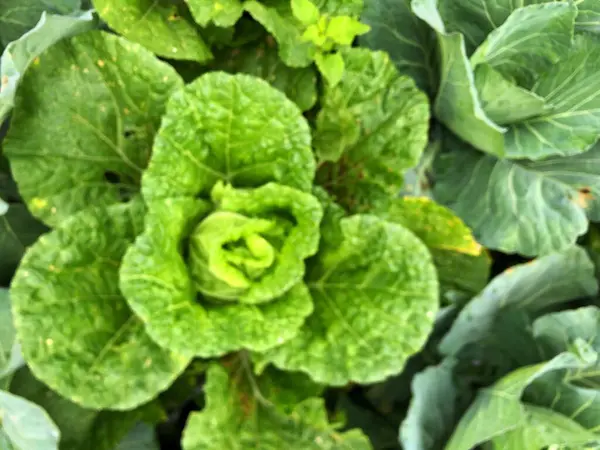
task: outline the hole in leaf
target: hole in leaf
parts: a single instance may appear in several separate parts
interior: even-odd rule
[[[105,180],[112,184],[117,184],[121,183],[121,177],[118,173],[110,171],[105,171],[104,176]]]

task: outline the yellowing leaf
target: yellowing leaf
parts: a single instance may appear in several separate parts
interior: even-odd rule
[[[387,214],[389,220],[402,224],[412,231],[430,248],[450,250],[469,255],[476,256],[480,254],[482,247],[474,238],[470,229],[449,209],[436,203],[427,197],[404,197],[393,202]]]

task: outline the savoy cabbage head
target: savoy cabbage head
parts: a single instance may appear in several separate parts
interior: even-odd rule
[[[270,378],[292,372],[322,386],[377,382],[402,370],[408,358],[422,347],[432,327],[439,304],[440,287],[436,268],[459,252],[476,256],[482,251],[465,226],[448,211],[423,198],[415,202],[395,199],[396,208],[387,215],[347,212],[315,181],[319,163],[313,147],[314,127],[286,94],[254,75],[210,71],[185,84],[170,66],[140,46],[98,30],[60,42],[41,55],[21,80],[11,127],[4,149],[23,197],[33,214],[54,228],[28,249],[13,279],[10,292],[15,325],[26,361],[33,374],[65,398],[89,409],[131,410],[154,399],[184,373],[193,358],[229,358],[246,368],[246,383],[271,385]],[[387,92],[405,99],[372,117],[380,125],[361,131],[350,155],[357,159],[370,148],[406,169],[416,162],[426,140],[427,101],[408,79],[400,77],[383,55],[364,50],[343,52],[351,70],[327,95],[338,97],[356,83],[364,85],[350,113],[358,117],[375,109]],[[274,405],[285,421],[307,407],[320,425],[327,426],[318,392],[299,398],[286,407]],[[228,365],[209,370],[209,406],[231,380],[239,379]],[[450,224],[444,241],[429,226],[432,220]],[[385,84],[364,75],[383,64],[386,69]],[[374,161],[368,162],[375,184],[385,179]],[[401,132],[414,140],[397,143],[391,138]],[[343,123],[328,121],[328,130],[339,133]],[[37,89],[55,79],[54,90]],[[233,392],[248,389],[238,384],[229,388]],[[387,178],[401,179],[401,169]],[[276,414],[270,406],[260,416]],[[262,394],[253,393],[262,409]],[[53,168],[60,161],[60,174]]]

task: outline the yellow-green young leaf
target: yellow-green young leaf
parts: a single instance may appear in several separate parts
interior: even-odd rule
[[[318,7],[321,18],[316,24],[311,24],[307,27],[302,21],[295,17],[292,8],[292,2],[288,0],[274,0],[267,3],[263,3],[253,0],[249,0],[244,3],[245,10],[272,35],[279,45],[279,56],[284,63],[291,67],[306,67],[312,64],[317,51],[317,47],[324,51],[332,50],[333,42],[328,42],[324,33],[327,20],[326,16],[342,16],[359,17],[363,7],[363,0],[327,0],[319,3]]]
[[[172,96],[154,145],[152,158],[142,180],[142,191],[149,208],[144,232],[128,251],[121,269],[121,287],[131,307],[145,322],[148,333],[164,347],[205,357],[216,356],[244,348],[262,352],[293,337],[313,308],[309,292],[303,281],[305,260],[317,252],[319,241],[319,226],[323,212],[320,203],[311,193],[315,164],[310,145],[309,127],[300,110],[278,90],[256,77],[213,72],[204,75]]]
[[[309,0],[291,0],[291,6],[293,15],[305,25],[310,25],[315,23],[319,20],[320,16],[320,12],[316,5]]]
[[[240,0],[185,0],[195,21],[203,27],[206,27],[210,22],[219,27],[232,27],[240,19],[244,11],[243,5]]]
[[[174,59],[189,60],[204,62],[212,59],[212,53],[199,33],[198,28],[185,9],[185,5],[180,2],[149,0],[94,0],[94,6],[101,18],[113,29],[131,41],[139,43],[157,55]]]
[[[339,53],[326,54],[320,53],[315,54],[315,61],[319,70],[326,80],[328,84],[332,87],[336,86],[342,78],[344,71],[344,61],[342,57]]]
[[[382,216],[388,220],[404,225],[414,233],[430,248],[445,250],[449,250],[474,256],[480,255],[481,245],[477,243],[468,227],[449,209],[436,203],[428,197],[404,197],[393,200],[391,208]]]
[[[367,25],[363,24],[358,20],[348,16],[336,16],[338,17],[333,17],[329,20],[326,31],[326,36],[338,44],[343,45],[351,45],[355,38],[360,35],[367,33],[371,28]]]
[[[138,191],[142,171],[146,167],[155,133],[165,109],[166,99],[184,83],[173,68],[159,60],[143,47],[111,34],[98,31],[92,31],[58,43],[48,49],[33,62],[21,81],[15,101],[16,108],[11,120],[11,127],[3,145],[4,155],[8,158],[20,193],[33,215],[52,225],[56,225],[69,216],[90,205],[102,206],[119,202],[134,195]]]
[[[365,49],[352,48],[341,52],[345,65],[343,78],[336,86],[326,85],[321,100],[322,108],[317,117],[315,144],[317,154],[328,162],[321,165],[317,178],[319,184],[332,193],[337,201],[352,212],[369,212],[385,210],[390,199],[401,189],[404,172],[417,164],[427,144],[429,125],[429,105],[427,96],[416,87],[412,79],[400,75],[386,54]]]
[[[409,357],[420,350],[431,332],[438,307],[438,283],[434,266],[427,248],[416,236],[402,226],[368,215],[356,215],[341,220],[341,230],[337,234],[323,231],[323,235],[330,237],[322,243],[319,253],[311,266],[306,278],[316,308],[295,338],[255,358],[261,367],[270,362],[281,369],[304,372],[319,383],[338,386],[351,382],[365,384],[377,382],[401,371]]]
[[[68,219],[58,228],[41,238],[28,250],[12,283],[10,291],[15,325],[24,357],[34,375],[64,397],[84,407],[95,409],[131,409],[152,399],[171,384],[176,377],[184,370],[190,359],[160,347],[149,338],[140,319],[133,314],[119,291],[119,265],[124,253],[141,230],[143,219],[143,208],[140,201],[123,205],[115,205],[108,208],[91,208]]]
[[[358,429],[340,433],[329,423],[323,399],[316,397],[319,391],[312,388],[307,389],[308,385],[299,374],[288,374],[271,369],[256,379],[249,367],[224,367],[214,364],[208,370],[205,389],[206,405],[204,411],[192,413],[184,430],[182,444],[184,450],[244,450],[254,448],[264,450],[279,450],[283,448],[294,450],[368,450],[372,448],[367,438]]]

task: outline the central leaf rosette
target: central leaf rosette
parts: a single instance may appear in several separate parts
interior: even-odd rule
[[[304,279],[306,259],[316,254],[320,239],[319,227],[323,213],[319,200],[311,193],[315,170],[309,126],[298,107],[277,90],[256,77],[213,72],[203,76],[172,96],[154,143],[152,157],[142,179],[142,193],[148,209],[144,231],[125,255],[120,272],[120,287],[132,310],[144,321],[148,333],[159,345],[181,353],[210,357],[242,349],[265,351],[293,338],[315,307]]]
[[[319,238],[319,224],[322,213],[318,200],[311,195],[290,187],[274,183],[270,183],[255,189],[236,189],[219,182],[213,188],[211,196],[216,209],[196,226],[190,236],[190,252],[188,266],[197,291],[212,299],[229,300],[253,304],[271,301],[284,293],[301,280],[304,274],[304,259],[315,254]]]

